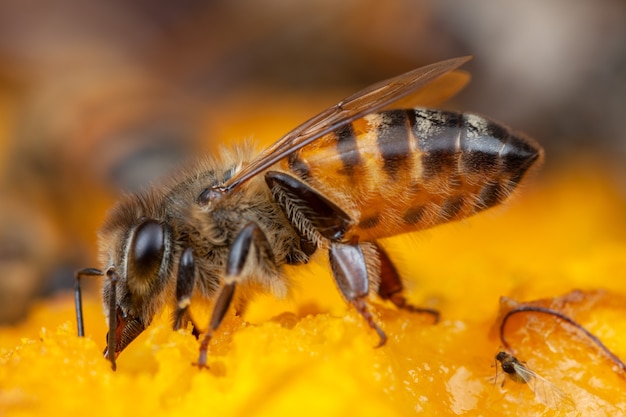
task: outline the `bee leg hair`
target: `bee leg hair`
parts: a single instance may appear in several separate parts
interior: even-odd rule
[[[299,229],[302,235],[308,236],[307,229],[312,228],[323,237],[332,241],[340,241],[349,227],[354,223],[350,216],[336,204],[309,185],[294,177],[283,172],[269,171],[265,176],[265,180],[275,199],[287,215],[294,226]]]

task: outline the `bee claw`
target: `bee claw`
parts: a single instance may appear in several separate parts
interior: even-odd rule
[[[200,363],[200,361],[196,362],[192,362],[191,365],[198,368],[199,370],[206,369],[210,369],[210,367],[205,363]]]
[[[413,313],[426,314],[431,315],[433,318],[433,324],[438,324],[440,320],[440,312],[437,310],[433,309],[416,307],[411,305],[407,305],[404,309]]]
[[[387,341],[387,337],[383,330],[376,326],[375,329],[378,334],[379,338],[379,342],[375,347],[375,348],[379,348],[383,347],[386,343]]]

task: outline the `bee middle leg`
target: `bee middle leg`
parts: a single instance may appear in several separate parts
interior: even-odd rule
[[[227,261],[225,279],[214,306],[208,329],[201,341],[199,356],[197,366],[201,368],[206,367],[208,346],[214,332],[222,322],[232,302],[237,284],[250,277],[255,268],[260,266],[258,263],[260,258],[269,259],[274,259],[271,247],[264,233],[256,223],[250,221],[236,237],[232,243]]]
[[[378,289],[378,294],[382,299],[389,300],[399,308],[405,310],[416,313],[424,313],[432,315],[435,323],[439,322],[440,316],[439,311],[433,309],[417,307],[407,302],[403,294],[404,289],[401,278],[391,260],[385,251],[378,244],[374,243],[375,248],[380,262],[380,283]]]

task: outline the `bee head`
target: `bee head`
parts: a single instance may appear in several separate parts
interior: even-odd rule
[[[114,364],[114,360],[150,323],[155,315],[165,303],[165,289],[171,269],[172,249],[172,228],[163,220],[163,216],[156,216],[155,210],[149,210],[144,200],[135,198],[122,202],[111,214],[100,234],[102,259],[106,277],[103,287],[103,299],[104,309],[109,325],[105,354]]]

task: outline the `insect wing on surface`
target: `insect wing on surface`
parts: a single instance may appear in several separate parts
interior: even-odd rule
[[[574,403],[570,397],[552,383],[528,367],[525,363],[520,361],[514,356],[502,351],[496,355],[496,359],[499,363],[504,373],[513,381],[526,384],[533,392],[538,402],[552,409],[559,409],[570,410],[575,409]]]

